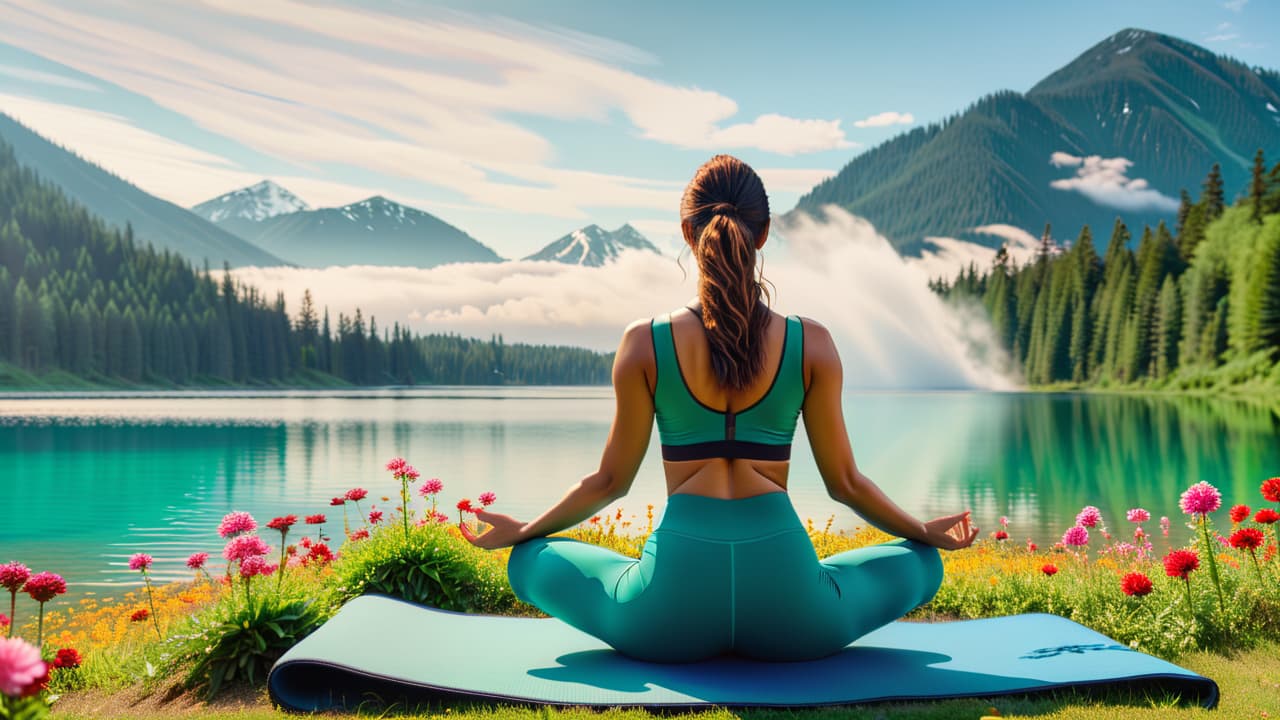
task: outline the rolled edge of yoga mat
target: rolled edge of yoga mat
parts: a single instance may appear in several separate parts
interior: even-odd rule
[[[559,706],[644,707],[674,710],[713,707],[823,707],[878,702],[1041,694],[1075,688],[1090,694],[1110,689],[1127,689],[1136,693],[1167,693],[1212,709],[1219,702],[1216,682],[1170,663],[1123,646],[1103,635],[1057,615],[1031,614],[942,623],[896,622],[866,636],[835,657],[800,663],[761,663],[731,657],[687,665],[647,664],[620,656],[599,641],[556,620],[453,613],[384,596],[363,596],[348,603],[327,623],[289,651],[274,666],[267,682],[272,701],[283,707],[307,712],[358,707],[369,700],[425,703],[457,700]]]

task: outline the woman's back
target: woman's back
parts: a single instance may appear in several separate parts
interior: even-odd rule
[[[711,366],[711,350],[703,328],[700,306],[693,304],[670,314],[655,317],[651,323],[653,356],[647,369],[661,441],[668,494],[683,493],[730,499],[787,490],[790,442],[806,395],[807,371],[804,365],[804,328],[799,316],[786,317],[771,311],[762,339],[763,367],[751,383],[740,391],[722,387]]]

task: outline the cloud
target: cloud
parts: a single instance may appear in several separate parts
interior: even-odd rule
[[[1243,8],[1248,2],[1248,0],[1227,0],[1221,4],[1226,9],[1236,12],[1241,12]]]
[[[1179,201],[1149,187],[1145,178],[1127,178],[1127,172],[1134,162],[1123,157],[1105,158],[1096,155],[1080,157],[1061,152],[1054,152],[1050,158],[1050,163],[1058,167],[1077,167],[1076,176],[1051,181],[1050,186],[1056,189],[1079,192],[1099,204],[1124,210],[1137,211],[1149,210],[1171,212],[1177,209]]]
[[[910,124],[914,122],[914,116],[910,113],[901,113],[893,111],[886,111],[854,122],[855,127],[861,128],[874,127],[882,127],[900,124]]]
[[[958,273],[973,264],[982,272],[991,267],[998,250],[985,245],[949,237],[925,237],[925,242],[934,247],[923,249],[918,258],[906,258],[907,262],[923,271],[929,278],[943,278],[949,281],[954,279]],[[1010,225],[998,224],[973,228],[974,232],[1000,237],[1005,240],[1006,250],[1011,260],[1020,265],[1024,264],[1036,254],[1040,241],[1024,230]]]
[[[1025,229],[1006,224],[990,224],[972,228],[973,232],[1000,237],[1005,243],[1009,251],[1014,257],[1023,258],[1028,257],[1039,249],[1040,240]]]
[[[0,75],[6,76],[20,80],[25,81],[75,90],[98,93],[102,92],[102,88],[81,80],[43,71],[17,66],[0,64]]]
[[[696,295],[698,268],[685,254],[683,277],[673,257],[625,250],[616,262],[600,268],[532,261],[448,265],[432,269],[365,267],[314,269],[290,268],[243,268],[232,271],[237,277],[269,293],[281,289],[294,309],[308,287],[336,321],[337,312],[352,314],[357,307],[385,328],[396,322],[420,332],[451,332],[477,338],[501,332],[507,342],[570,344],[606,351],[616,349],[623,328],[632,321],[679,307]],[[889,243],[868,222],[833,208],[824,220],[779,221],[778,237],[767,247],[764,273],[777,289],[772,302],[777,311],[815,318],[830,330],[842,355],[847,386],[866,388],[1011,388],[1011,380],[974,356],[972,347],[990,332],[985,321],[958,314],[926,287],[927,274],[898,256]]]
[[[757,173],[761,178],[768,192],[787,192],[806,193],[816,185],[836,174],[834,170],[824,169],[796,168],[756,168]]]
[[[1239,37],[1239,33],[1230,32],[1228,33],[1220,33],[1208,36],[1205,38],[1205,42],[1223,42],[1233,40]]]
[[[837,120],[796,118],[772,113],[737,122],[738,103],[715,91],[661,82],[607,62],[621,57],[646,60],[619,43],[560,29],[533,29],[520,23],[441,10],[430,17],[407,17],[372,9],[306,5],[290,0],[258,4],[216,0],[200,5],[123,3],[109,7],[58,7],[34,0],[10,0],[0,39],[126,88],[260,153],[309,170],[347,166],[437,188],[474,205],[567,218],[585,218],[594,207],[669,208],[678,200],[678,184],[556,167],[556,148],[542,135],[516,120],[518,115],[609,124],[620,117],[642,138],[685,149],[749,148],[787,155],[851,146]]]

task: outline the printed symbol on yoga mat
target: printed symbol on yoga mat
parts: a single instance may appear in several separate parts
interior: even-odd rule
[[[1133,651],[1131,648],[1117,644],[1094,643],[1090,644],[1066,645],[1047,648],[1040,648],[1020,657],[1020,659],[1046,659],[1065,654],[1084,654],[1090,652],[1113,650]]]

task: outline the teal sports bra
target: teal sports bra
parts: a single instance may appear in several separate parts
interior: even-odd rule
[[[784,347],[770,387],[760,399],[747,408],[734,412],[717,410],[704,404],[693,395],[684,378],[677,359],[670,314],[650,321],[657,366],[654,401],[663,460],[675,461],[718,458],[738,458],[768,460],[789,460],[792,440],[805,395],[803,379],[803,324],[798,316],[787,316],[784,334]]]

